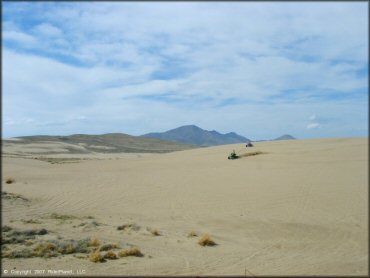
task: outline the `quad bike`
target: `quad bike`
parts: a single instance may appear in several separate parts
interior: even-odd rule
[[[232,153],[228,156],[228,159],[235,159],[240,158],[236,155],[235,150],[232,151],[234,152],[230,152]]]

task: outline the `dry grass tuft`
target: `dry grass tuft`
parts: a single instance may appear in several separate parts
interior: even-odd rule
[[[103,256],[101,254],[99,250],[98,250],[91,252],[89,256],[89,259],[90,261],[95,263],[100,262],[104,262],[105,260]]]
[[[118,259],[117,255],[112,251],[110,249],[104,256],[105,259],[113,260]]]
[[[67,244],[63,246],[61,246],[58,248],[58,252],[62,254],[71,254],[76,253],[76,248],[72,245],[74,244]]]
[[[54,244],[50,243],[39,243],[33,250],[33,255],[39,257],[53,257],[57,256],[56,250],[56,246]]]
[[[97,247],[101,245],[101,242],[96,238],[91,238],[89,244],[89,246]]]
[[[128,249],[123,249],[118,253],[119,257],[124,257],[131,256],[142,257],[143,255],[138,247],[132,247]]]
[[[196,231],[192,230],[193,231],[189,232],[188,237],[197,237],[198,235]]]
[[[16,181],[12,178],[7,178],[5,182],[7,183],[5,184],[11,184],[15,182]]]
[[[211,237],[207,234],[204,235],[199,239],[198,244],[202,246],[213,246],[217,244],[211,239]]]

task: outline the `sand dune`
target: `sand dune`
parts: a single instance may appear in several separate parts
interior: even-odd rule
[[[328,139],[258,142],[248,150],[240,144],[188,150],[162,154],[139,155],[111,154],[95,154],[70,163],[56,163],[13,156],[3,156],[3,191],[21,195],[29,201],[3,198],[3,224],[19,229],[36,228],[45,228],[51,232],[45,238],[81,239],[95,236],[105,243],[114,243],[123,247],[132,245],[140,248],[145,257],[126,257],[104,263],[94,263],[85,258],[66,255],[54,258],[33,258],[3,259],[2,269],[46,269],[85,270],[88,275],[248,275],[368,275],[368,138]],[[218,245],[209,247],[198,246],[199,236],[205,233],[209,234]],[[259,151],[263,154],[243,157],[236,160],[228,160],[227,156],[234,149],[238,154]],[[51,217],[53,213],[72,217],[62,221]],[[117,226],[134,223],[136,228],[117,230]],[[63,153],[56,158],[78,158],[76,154]],[[16,181],[10,184],[4,183],[9,176]],[[154,236],[151,231],[156,228],[162,235]],[[187,236],[193,230],[199,235],[194,237]],[[37,219],[36,223],[25,223],[31,219]],[[8,248],[15,248],[13,244],[8,244]],[[34,240],[43,240],[42,235]]]

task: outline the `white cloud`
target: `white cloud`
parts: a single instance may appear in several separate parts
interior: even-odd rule
[[[306,128],[309,129],[315,129],[321,126],[319,125],[321,124],[314,122],[309,124],[308,124]]]
[[[33,28],[33,32],[37,35],[40,36],[57,37],[63,35],[63,32],[58,28],[50,24],[46,23],[43,23],[38,25]]]
[[[4,40],[12,41],[23,45],[23,47],[26,46],[35,46],[37,42],[37,39],[34,37],[28,34],[22,32],[16,31],[4,31],[2,35]]]

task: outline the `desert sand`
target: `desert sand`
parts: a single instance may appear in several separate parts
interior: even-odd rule
[[[368,138],[335,138],[321,139],[257,142],[248,150],[241,144],[203,148],[160,154],[104,154],[87,155],[78,159],[76,154],[49,155],[55,158],[76,158],[71,160],[59,160],[55,163],[20,155],[13,149],[3,149],[2,166],[3,173],[2,188],[3,192],[18,194],[23,198],[2,198],[2,224],[18,230],[46,228],[49,234],[39,235],[29,241],[29,249],[40,241],[51,239],[70,239],[97,238],[103,243],[112,243],[121,247],[137,246],[145,256],[140,257],[130,256],[99,263],[90,262],[87,254],[68,254],[50,258],[3,258],[1,272],[15,270],[72,270],[74,275],[79,270],[88,275],[244,275],[248,276],[271,275],[368,275]],[[259,151],[263,153],[230,161],[227,157],[233,149],[239,154]],[[198,241],[203,234],[209,234],[216,244],[215,246],[199,246]],[[8,251],[14,248],[23,248],[24,244],[7,244]],[[33,150],[42,154],[44,145],[36,145]],[[131,228],[117,230],[118,226],[131,224]],[[66,219],[58,219],[52,215],[64,215]],[[7,184],[6,178],[13,178],[14,182]],[[153,235],[152,230],[157,230],[160,235]],[[189,236],[190,231],[199,236]],[[54,144],[51,148],[63,148]]]

